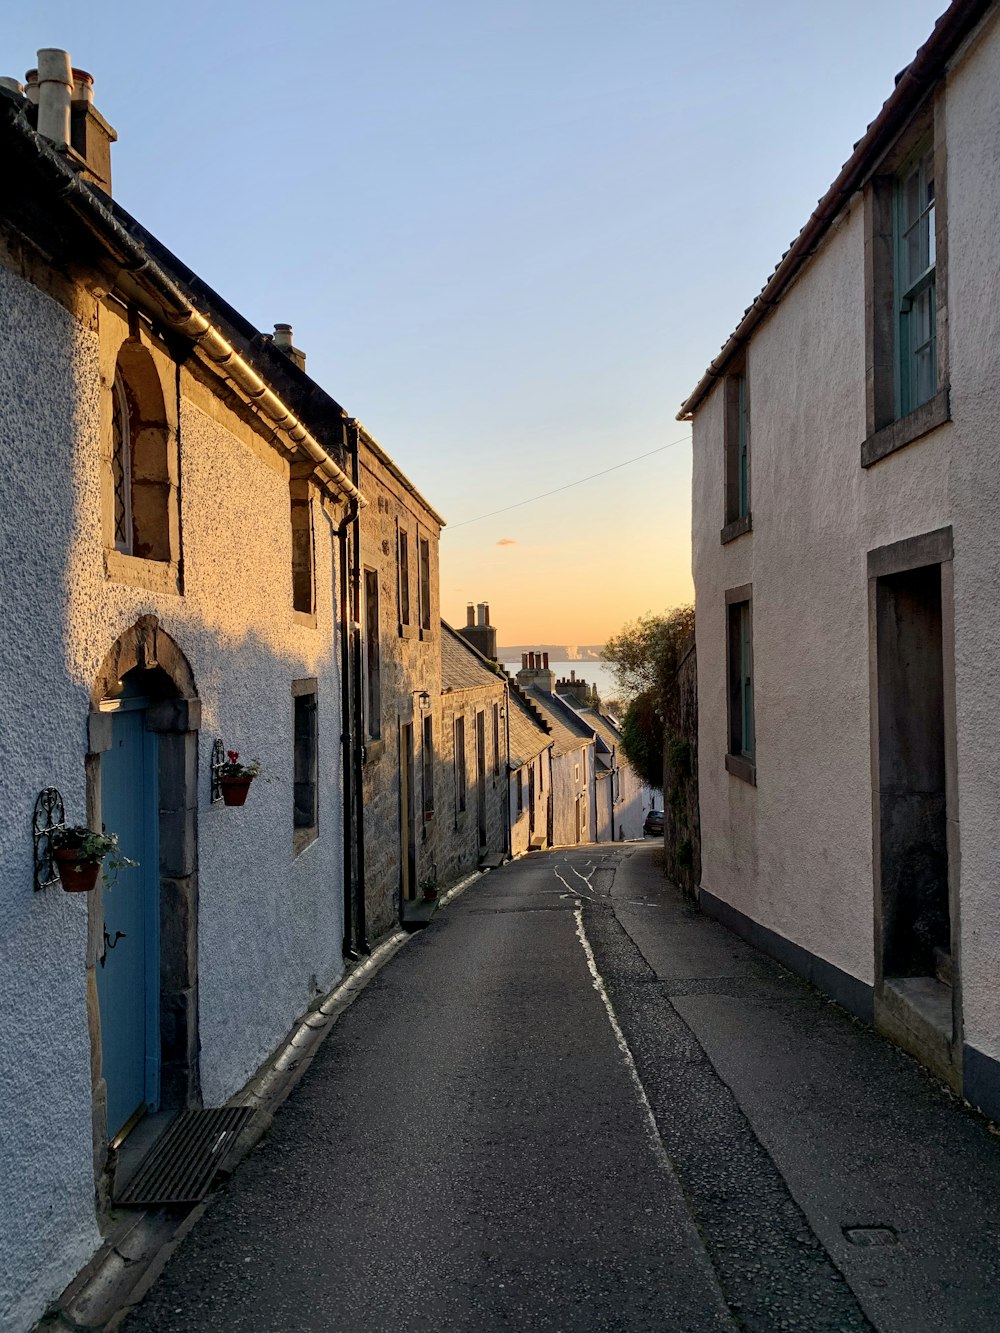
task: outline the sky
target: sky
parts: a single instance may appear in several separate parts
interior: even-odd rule
[[[467,601],[488,601],[501,643],[599,643],[632,619],[690,601],[690,429],[674,416],[836,174],[945,6],[945,0],[767,0],[697,4],[673,0],[291,0],[283,4],[174,1],[170,5],[36,0],[0,12],[1,72],[21,79],[41,46],[60,46],[95,77],[95,103],[120,134],[113,155],[114,196],[261,330],[289,321],[314,377],[377,438],[447,523],[440,542],[443,617],[462,625]]]

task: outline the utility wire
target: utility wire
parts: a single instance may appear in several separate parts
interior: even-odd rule
[[[448,524],[444,530],[446,532],[498,515],[565,491],[588,481],[620,469],[681,444],[690,442],[691,436],[686,436],[611,467],[578,479],[572,482],[536,496],[456,524]]]

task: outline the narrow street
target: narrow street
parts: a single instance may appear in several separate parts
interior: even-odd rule
[[[130,1333],[317,1332],[348,1333],[510,1329],[676,1331],[759,1330],[994,1333],[1000,1322],[1000,1140],[911,1060],[678,897],[661,878],[658,846],[647,844],[540,854],[493,872],[451,903],[382,970],[341,1019],[260,1146],[241,1166],[124,1327]]]

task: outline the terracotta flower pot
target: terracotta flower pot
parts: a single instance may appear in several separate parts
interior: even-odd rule
[[[437,888],[425,888],[423,891],[423,896],[425,901],[435,901],[437,897]]]
[[[228,806],[243,806],[247,798],[247,794],[253,777],[243,777],[241,778],[220,778],[220,786],[224,804]]]
[[[52,853],[63,889],[67,892],[88,892],[94,889],[102,868],[100,861],[78,863],[77,859],[78,853],[70,847],[55,848]]]

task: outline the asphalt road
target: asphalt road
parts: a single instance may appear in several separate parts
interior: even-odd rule
[[[462,1333],[466,1330],[614,1330],[701,1333],[717,1330],[913,1333],[995,1333],[1000,1327],[1000,1144],[986,1126],[898,1051],[681,900],[660,876],[655,844],[555,851],[491,873],[446,908],[381,971],[341,1019],[262,1143],[226,1185],[126,1326],[127,1333],[312,1333]]]

